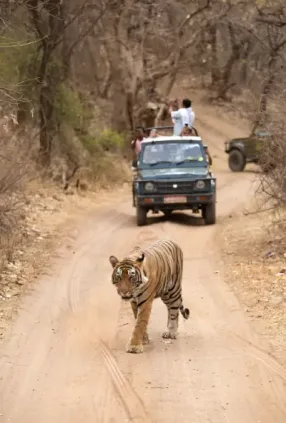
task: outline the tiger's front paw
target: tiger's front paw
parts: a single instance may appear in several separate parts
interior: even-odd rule
[[[143,353],[143,345],[141,344],[136,345],[132,344],[130,343],[132,342],[128,342],[127,346],[126,347],[126,352],[131,353]]]
[[[177,334],[178,333],[174,332],[167,331],[163,333],[162,336],[165,339],[177,339]]]
[[[143,342],[142,340],[144,346],[145,345],[146,345],[150,343],[150,339],[148,333],[146,332],[143,337]]]

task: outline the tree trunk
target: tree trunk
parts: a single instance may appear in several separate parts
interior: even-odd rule
[[[268,109],[268,98],[272,88],[275,82],[276,77],[275,72],[275,68],[277,60],[275,53],[274,52],[269,62],[268,69],[268,76],[263,86],[263,87],[260,99],[258,125],[263,125],[264,124]]]
[[[219,83],[220,79],[220,71],[218,63],[217,42],[217,29],[216,25],[210,25],[209,27],[209,31],[211,50],[211,82],[212,86],[216,86]]]
[[[251,43],[248,41],[246,41],[243,52],[241,56],[242,65],[241,74],[241,81],[244,85],[247,84],[248,76],[248,69],[249,65],[248,60],[251,50]]]
[[[57,130],[57,126],[55,122],[54,109],[54,105],[55,95],[53,87],[42,85],[40,89],[39,100],[40,104],[39,106],[40,128],[40,159],[43,165],[47,166],[50,164],[52,148],[54,138]]]
[[[226,95],[230,88],[231,88],[236,84],[231,82],[232,71],[234,66],[240,58],[240,54],[241,46],[239,40],[237,43],[235,36],[233,28],[231,24],[228,25],[232,49],[231,53],[224,68],[219,81],[218,88],[218,98],[225,100],[227,100]]]
[[[33,23],[41,41],[41,60],[37,75],[39,103],[39,115],[40,133],[39,137],[40,151],[40,160],[43,165],[47,166],[50,164],[53,141],[58,128],[55,113],[55,101],[57,90],[63,76],[63,66],[62,55],[58,53],[58,47],[61,43],[64,37],[65,30],[64,23],[64,8],[62,0],[46,0],[41,9],[37,0],[29,0],[29,11],[31,14]]]

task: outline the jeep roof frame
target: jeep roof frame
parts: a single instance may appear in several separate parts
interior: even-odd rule
[[[174,127],[172,126],[153,126],[155,127],[151,127],[145,128],[145,131],[147,131],[151,132],[151,130],[173,130]],[[196,133],[198,137],[199,136],[198,133],[197,129],[194,126],[193,128]]]
[[[143,139],[141,143],[143,144],[147,144],[150,143],[155,144],[158,142],[171,142],[169,143],[181,141],[192,142],[200,142],[203,146],[203,143],[201,137],[197,136],[193,136],[191,135],[189,136],[166,136],[150,137]]]

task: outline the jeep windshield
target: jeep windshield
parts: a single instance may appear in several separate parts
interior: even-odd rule
[[[176,141],[172,142],[166,141],[161,142],[147,143],[142,147],[139,162],[144,167],[157,167],[155,166],[173,167],[182,165],[195,167],[200,166],[206,166],[206,158],[204,149],[202,144],[194,141]]]

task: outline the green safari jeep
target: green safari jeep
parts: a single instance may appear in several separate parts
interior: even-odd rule
[[[225,142],[225,151],[228,155],[228,164],[230,169],[234,172],[241,172],[244,170],[247,163],[259,163],[259,156],[263,147],[264,143],[268,141],[271,137],[271,133],[266,131],[261,130],[257,131],[254,130],[249,137],[243,138],[236,138]]]
[[[191,210],[195,213],[201,213],[206,225],[216,224],[216,179],[210,169],[206,152],[206,147],[199,136],[188,135],[190,136],[160,136],[143,140],[141,144],[141,150],[138,159],[132,185],[133,205],[136,209],[137,225],[142,226],[147,224],[147,212],[151,211],[157,214],[160,210],[168,218],[175,210]]]

